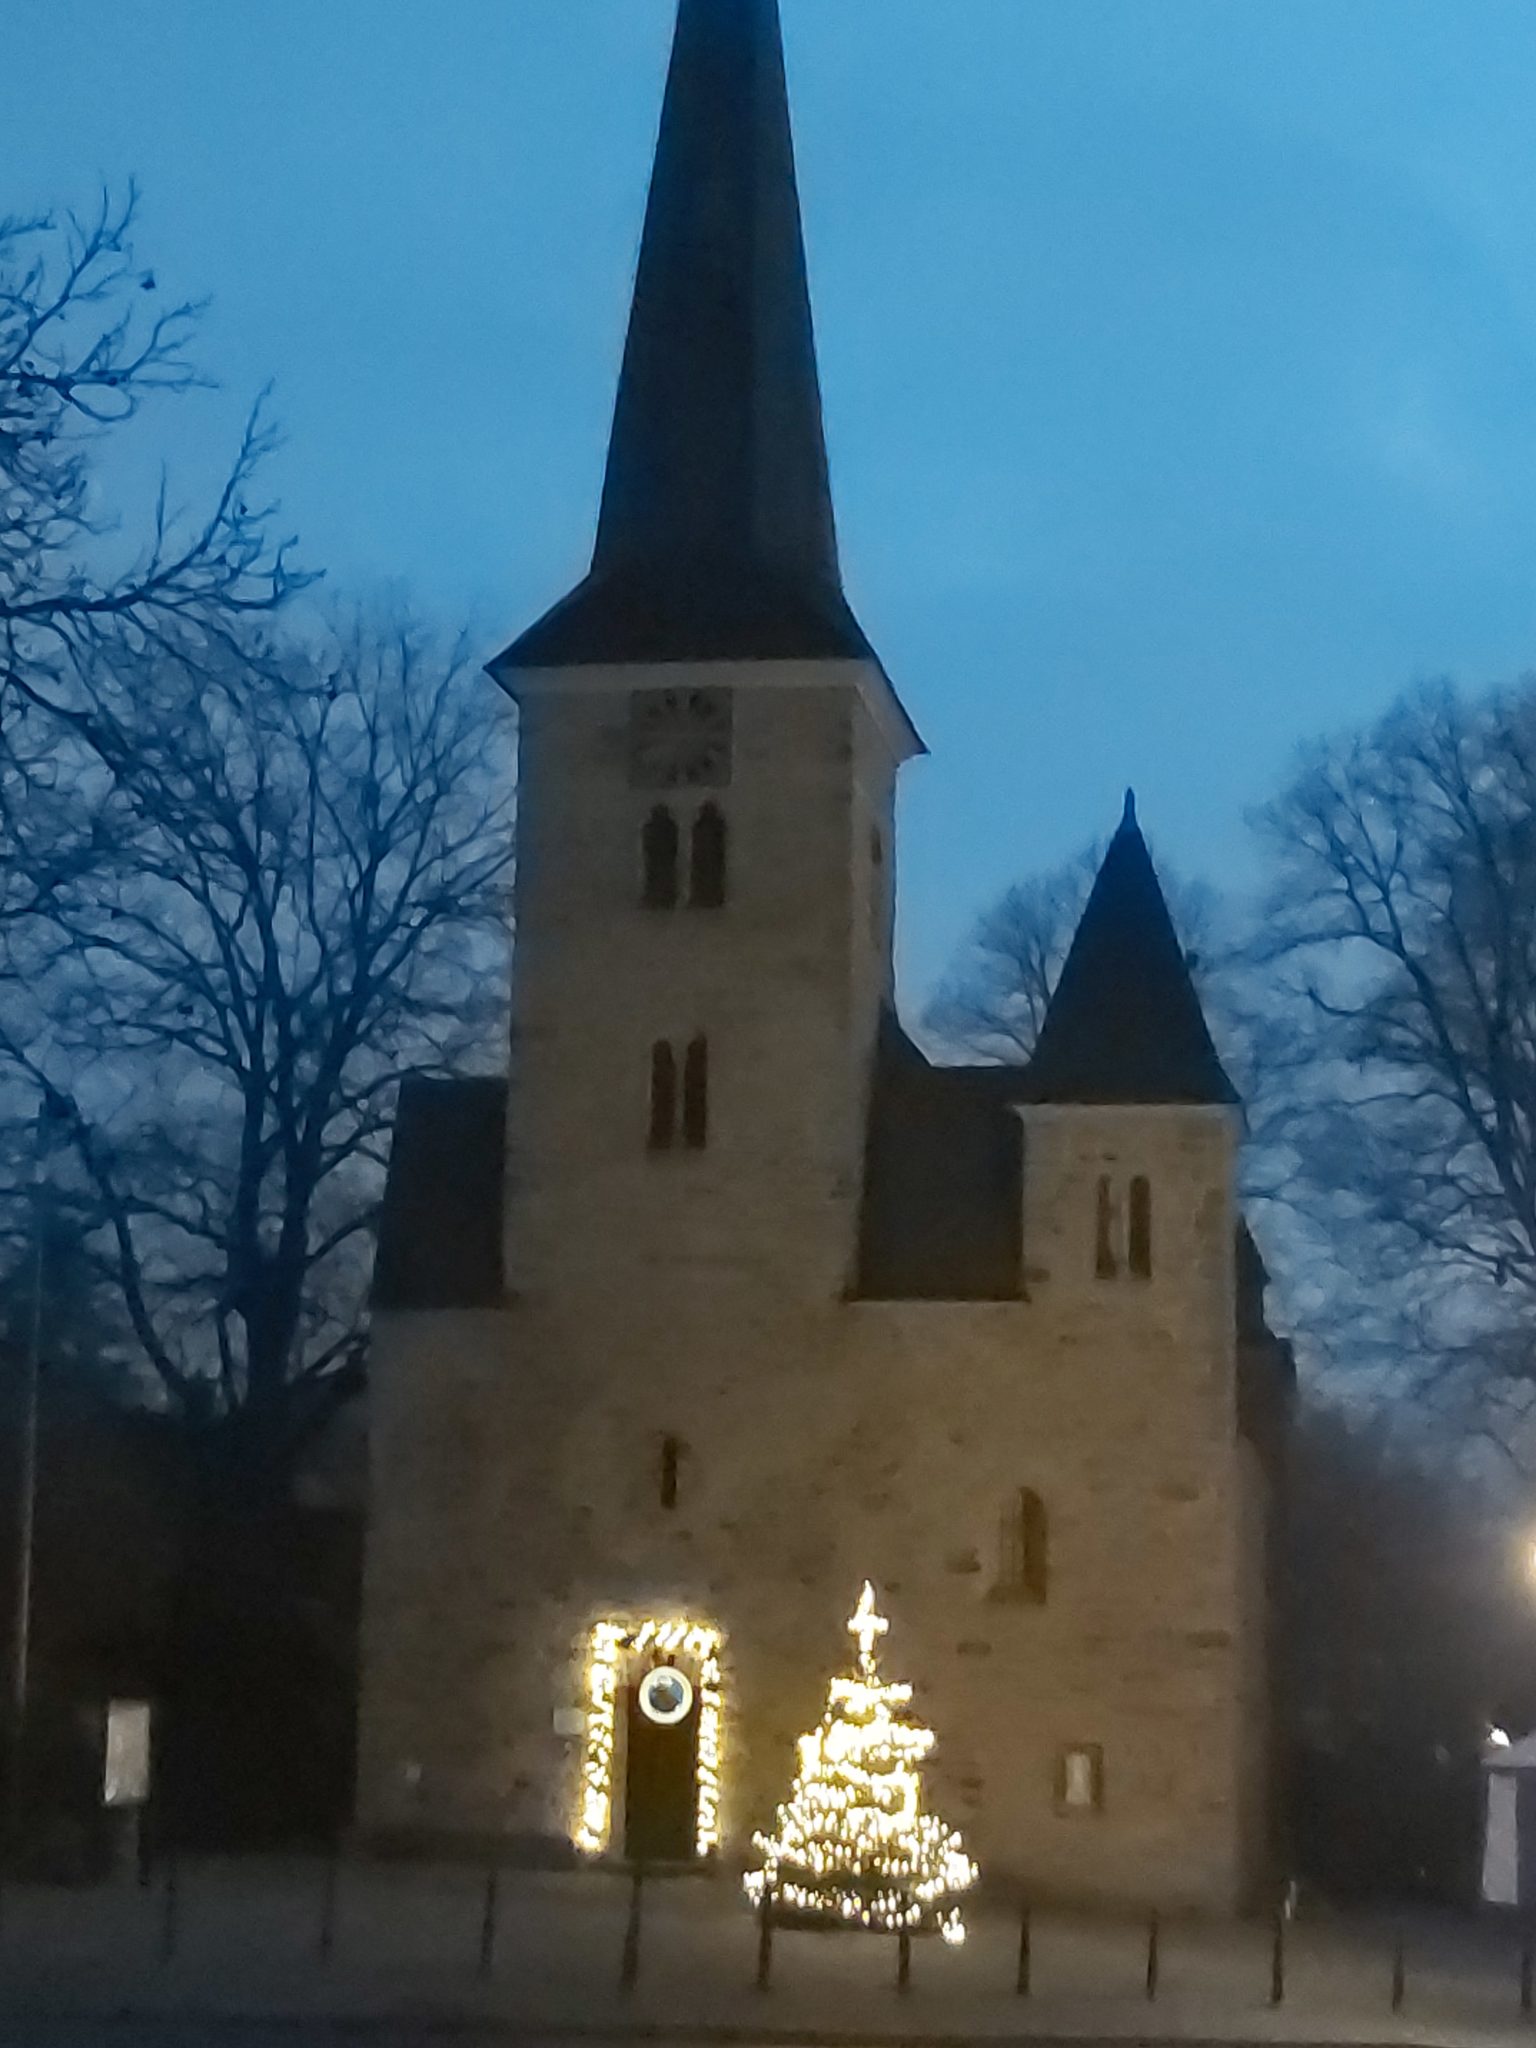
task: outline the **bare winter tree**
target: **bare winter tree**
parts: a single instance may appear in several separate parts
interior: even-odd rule
[[[83,710],[95,677],[170,637],[180,648],[226,644],[310,579],[289,568],[286,545],[268,540],[269,511],[253,499],[257,470],[272,441],[258,409],[251,415],[225,483],[202,509],[173,514],[165,487],[141,517],[114,518],[101,485],[103,458],[134,446],[135,422],[202,383],[189,354],[201,308],[188,302],[161,308],[155,277],[134,258],[136,194],[131,187],[120,199],[104,193],[94,212],[0,218],[0,802],[10,835],[0,867],[0,924],[32,920],[105,857],[101,805],[83,787],[60,721]],[[33,1174],[32,1097],[9,1090],[0,1127],[0,1236],[7,1257],[27,1258],[37,1228],[24,1191]],[[4,1022],[12,1036],[21,1024],[14,992],[0,983]]]
[[[258,409],[212,502],[183,514],[162,491],[144,519],[104,517],[103,476],[130,474],[142,429],[199,381],[188,353],[199,308],[158,309],[156,280],[132,255],[133,193],[90,216],[0,221],[0,1083],[18,1077],[28,1124],[40,1095],[68,1144],[44,1204],[14,1198],[31,1169],[22,1155],[0,1165],[0,1237],[29,1274],[42,1210],[67,1232],[73,1265],[51,1254],[49,1276],[100,1311],[115,1361],[129,1332],[135,1366],[194,1427],[177,1432],[178,1584],[162,1657],[165,1798],[269,1826],[300,1780],[343,1787],[350,1693],[344,1561],[314,1621],[312,1566],[292,1504],[293,1457],[358,1376],[371,1223],[394,1084],[403,1069],[444,1067],[486,1044],[501,1065],[510,770],[498,762],[495,696],[456,650],[444,654],[406,627],[269,635],[267,617],[301,586],[255,487],[271,437]],[[70,1334],[54,1316],[51,1361]]]
[[[1277,988],[1288,991],[1295,1048],[1284,1117],[1294,1196],[1309,1212],[1318,1243],[1346,1244],[1357,1290],[1391,1310],[1377,1321],[1388,1363],[1415,1365],[1441,1394],[1478,1394],[1504,1442],[1514,1442],[1536,1398],[1536,687],[1528,682],[1472,700],[1443,685],[1410,697],[1369,730],[1317,748],[1263,822],[1278,863],[1260,953]]]
[[[256,409],[222,490],[200,514],[176,519],[162,487],[146,538],[114,553],[112,523],[102,515],[92,491],[101,444],[154,397],[184,393],[200,381],[186,351],[201,308],[193,303],[155,310],[156,279],[133,257],[132,232],[138,195],[131,189],[120,202],[104,194],[95,214],[0,218],[0,645],[6,684],[26,690],[47,684],[63,661],[125,627],[146,638],[175,622],[204,634],[241,615],[269,610],[296,585],[283,546],[268,543],[268,511],[250,500],[256,472],[272,442]]]
[[[458,649],[443,655],[405,625],[386,631],[359,623],[298,647],[175,639],[162,632],[132,654],[120,644],[88,662],[77,693],[50,711],[73,800],[93,819],[96,859],[37,893],[37,908],[9,927],[10,963],[31,993],[12,1002],[4,1036],[11,1058],[63,1102],[72,1151],[71,1198],[97,1221],[96,1239],[146,1363],[175,1402],[244,1417],[248,1432],[285,1456],[349,1383],[359,1357],[368,1234],[377,1200],[394,1085],[403,1069],[440,1069],[478,1051],[500,1061],[511,777],[497,760],[494,695]],[[52,835],[26,804],[1,821],[25,873],[52,859]]]
[[[1405,1446],[1386,1420],[1305,1402],[1297,1413],[1287,1459],[1285,1614],[1285,1715],[1293,1775],[1288,1804],[1296,1870],[1335,1895],[1428,1891],[1464,1898],[1477,1838],[1478,1758],[1490,1723],[1525,1729],[1536,1706],[1536,1651],[1529,1624],[1529,1588],[1508,1535],[1508,1505],[1436,1445],[1432,1456]]]
[[[1029,1058],[1103,853],[1094,846],[1063,866],[1012,885],[981,915],[935,993],[923,1017],[926,1030],[944,1048],[979,1060],[1009,1063]]]

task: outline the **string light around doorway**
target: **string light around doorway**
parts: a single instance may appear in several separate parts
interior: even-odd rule
[[[695,1816],[695,1854],[704,1858],[718,1846],[721,1773],[722,1680],[719,1630],[695,1619],[673,1617],[648,1619],[638,1624],[601,1621],[591,1631],[585,1677],[586,1697],[585,1745],[574,1840],[581,1853],[596,1857],[608,1851],[612,1830],[616,1728],[622,1666],[627,1655],[684,1656],[693,1662],[699,1713]]]

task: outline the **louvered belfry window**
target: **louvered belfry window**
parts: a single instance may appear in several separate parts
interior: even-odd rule
[[[677,1080],[675,1056],[671,1044],[664,1040],[654,1043],[651,1053],[650,1085],[649,1148],[653,1151],[671,1150],[674,1141],[677,1103]]]
[[[685,1056],[683,1090],[683,1134],[685,1146],[693,1150],[702,1150],[708,1144],[709,1126],[709,1051],[707,1039],[700,1034],[690,1042]]]
[[[690,884],[690,906],[701,909],[722,909],[726,900],[728,872],[728,829],[724,814],[717,804],[705,803],[694,820],[691,837]]]
[[[647,909],[670,909],[676,906],[678,899],[679,830],[675,816],[666,805],[658,805],[649,814],[642,830],[642,903]]]

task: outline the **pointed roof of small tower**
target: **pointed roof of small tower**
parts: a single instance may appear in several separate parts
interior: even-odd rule
[[[869,658],[870,648],[841,591],[777,0],[680,0],[591,570],[583,582],[492,664],[493,672],[586,664],[721,659]]]
[[[1234,1104],[1238,1097],[1218,1057],[1136,815],[1134,795],[1128,791],[1124,815],[1101,866],[1050,1005],[1025,1079],[1024,1098],[1034,1102]]]

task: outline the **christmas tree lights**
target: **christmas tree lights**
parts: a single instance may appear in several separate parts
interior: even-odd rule
[[[890,1624],[876,1610],[873,1587],[867,1582],[849,1629],[859,1645],[857,1671],[831,1680],[822,1724],[799,1741],[799,1769],[789,1800],[778,1808],[774,1832],[753,1837],[763,1863],[743,1880],[754,1904],[769,1896],[780,1909],[797,1916],[896,1933],[939,1932],[948,1943],[963,1942],[965,1930],[956,1899],[979,1875],[956,1832],[922,1809],[921,1763],[934,1747],[934,1734],[908,1715],[913,1688],[881,1679],[874,1645]]]

